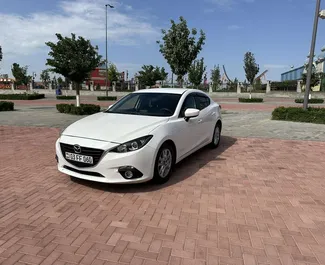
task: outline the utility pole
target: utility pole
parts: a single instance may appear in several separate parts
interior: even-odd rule
[[[107,34],[108,26],[108,7],[113,8],[115,7],[109,4],[106,4],[105,7],[106,26],[105,28],[106,44],[105,46],[106,50],[106,58],[105,63],[106,73],[105,84],[106,92],[106,96],[108,96],[108,38]]]
[[[316,3],[316,7],[314,21],[312,37],[311,45],[310,50],[308,67],[307,72],[306,88],[305,89],[304,101],[303,106],[304,110],[307,110],[308,106],[309,95],[310,91],[311,79],[313,64],[314,54],[315,50],[316,38],[317,34],[318,22],[320,14],[320,6],[321,0],[317,0]]]

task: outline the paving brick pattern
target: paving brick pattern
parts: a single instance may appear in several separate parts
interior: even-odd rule
[[[203,150],[187,159],[177,167],[173,179],[163,186],[144,184],[132,186],[118,186],[102,185],[80,181],[74,183],[69,177],[57,172],[54,160],[54,145],[59,129],[0,126],[0,264],[36,264],[135,265],[227,265],[268,265],[302,265],[325,264],[325,174],[325,142],[305,142],[262,139],[245,139],[224,137],[219,150]]]

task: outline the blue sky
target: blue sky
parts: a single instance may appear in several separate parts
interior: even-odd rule
[[[3,5],[0,11],[0,44],[3,48],[4,58],[0,65],[0,73],[10,73],[10,67],[12,63],[16,62],[22,65],[29,65],[29,72],[35,71],[39,74],[41,70],[46,68],[45,63],[48,51],[44,42],[50,40],[55,41],[55,33],[60,32],[64,35],[68,35],[72,32],[90,39],[92,43],[98,45],[101,54],[105,56],[105,3],[112,3],[116,8],[108,10],[108,33],[109,37],[108,54],[109,60],[115,63],[121,71],[129,70],[130,77],[145,64],[150,64],[162,66],[169,70],[168,65],[160,53],[156,42],[160,37],[161,28],[168,28],[170,24],[170,19],[178,20],[180,15],[184,16],[191,28],[203,29],[207,35],[206,43],[199,57],[204,57],[208,72],[216,64],[225,65],[230,78],[237,78],[244,81],[243,58],[245,51],[250,51],[254,53],[262,71],[268,69],[267,80],[279,80],[281,72],[289,70],[291,65],[297,67],[303,64],[309,51],[315,4],[315,0],[180,0],[176,1],[168,0],[125,0],[121,1],[91,0],[53,0],[49,1],[39,0],[12,0]],[[316,50],[317,55],[325,42],[324,35],[325,21],[320,20]]]

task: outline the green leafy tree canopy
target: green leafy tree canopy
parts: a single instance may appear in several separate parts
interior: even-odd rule
[[[45,87],[48,87],[50,80],[51,80],[49,72],[51,72],[47,69],[46,69],[42,71],[40,75],[40,78],[43,83]]]
[[[212,86],[214,91],[218,89],[221,84],[221,76],[219,64],[217,67],[216,64],[212,70],[211,69],[211,74]]]
[[[311,82],[310,84],[311,88],[320,84],[321,80],[325,77],[325,74],[321,72],[317,72],[315,66],[313,65],[312,69],[311,78]],[[301,78],[304,85],[306,85],[307,79],[307,73],[303,73]],[[308,67],[308,63],[305,67],[306,71]]]
[[[191,31],[188,27],[187,22],[181,15],[179,23],[175,23],[175,21],[171,19],[171,28],[167,31],[163,29],[162,32],[162,39],[156,43],[160,44],[160,50],[159,50],[169,65],[173,73],[176,75],[179,82],[182,82],[183,78],[188,72],[193,62],[197,57],[205,43],[206,36],[202,29],[200,31],[200,35],[197,41],[196,40],[197,31],[194,27]]]
[[[71,38],[67,37],[63,37],[61,34],[57,33],[56,36],[58,40],[57,43],[50,42],[46,42],[46,44],[50,49],[48,55],[51,57],[46,61],[48,66],[52,67],[50,70],[63,76],[67,78],[76,84],[76,93],[79,97],[80,84],[86,80],[89,76],[91,71],[98,67],[101,62],[102,56],[98,54],[98,47],[92,45],[90,41],[80,36],[77,39],[74,33],[71,34]],[[76,105],[79,105],[78,100]]]
[[[118,81],[120,76],[120,73],[119,73],[117,68],[115,64],[111,63],[109,63],[108,68],[108,80],[111,82]]]
[[[203,80],[203,76],[206,69],[206,67],[204,64],[204,58],[199,59],[201,60],[195,60],[191,66],[189,70],[188,76],[189,80],[196,88],[201,84]]]
[[[141,70],[138,72],[137,77],[141,84],[145,85],[146,86],[152,86],[156,84],[156,81],[161,80],[163,80],[162,81],[166,79],[168,75],[168,73],[166,73],[164,67],[161,68],[157,66],[155,67],[152,65],[143,65]]]
[[[30,83],[32,78],[31,76],[27,74],[28,68],[28,66],[21,67],[18,63],[13,63],[12,68],[12,75],[14,76],[15,80],[15,84],[18,85],[25,85],[27,86],[29,82]]]
[[[57,80],[59,86],[63,86],[64,81],[62,77],[60,75]]]
[[[252,85],[254,84],[254,80],[259,71],[259,66],[256,62],[254,54],[251,52],[246,52],[245,56],[244,57],[244,68],[247,81]]]

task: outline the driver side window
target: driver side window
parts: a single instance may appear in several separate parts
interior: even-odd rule
[[[192,108],[196,109],[196,104],[194,96],[190,95],[188,95],[183,104],[180,112],[180,117],[182,118],[185,116],[185,112],[188,108]]]

